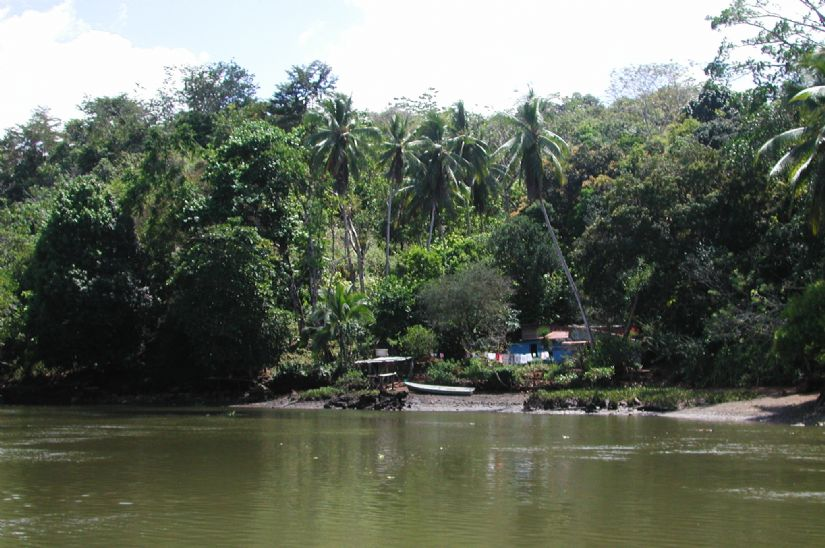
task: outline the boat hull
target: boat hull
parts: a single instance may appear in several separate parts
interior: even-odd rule
[[[431,385],[404,381],[404,384],[412,391],[425,394],[459,396],[468,396],[473,394],[475,388],[469,387],[459,387],[451,386]]]

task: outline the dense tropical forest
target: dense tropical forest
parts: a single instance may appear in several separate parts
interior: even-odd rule
[[[338,93],[333,69],[320,61],[293,68],[265,101],[251,74],[233,61],[171,69],[169,83],[151,102],[121,96],[89,98],[81,106],[83,117],[60,123],[44,107],[0,138],[0,376],[7,392],[21,386],[100,385],[114,392],[149,392],[257,380],[278,391],[310,387],[357,376],[348,372],[355,359],[372,355],[376,346],[419,357],[442,352],[449,361],[433,364],[433,377],[447,378],[462,368],[483,379],[484,364],[468,357],[500,349],[526,325],[583,324],[590,343],[575,366],[530,365],[548,386],[627,382],[643,370],[656,382],[701,386],[746,386],[820,381],[825,368],[825,165],[821,151],[825,124],[825,73],[822,2],[800,1],[807,14],[799,20],[764,13],[764,1],[737,1],[710,22],[719,29],[743,26],[754,31],[746,43],[761,49],[760,57],[734,62],[730,54],[742,45],[725,42],[702,83],[689,78],[687,69],[675,63],[632,66],[613,73],[609,103],[589,95],[543,97],[531,92],[506,113],[472,113],[460,102],[440,110],[433,90],[417,98],[398,98],[383,113],[358,110],[357,98]],[[621,325],[622,336],[593,338],[590,325]],[[752,89],[735,92],[727,83],[741,73],[755,80]],[[500,381],[513,369],[497,365]]]

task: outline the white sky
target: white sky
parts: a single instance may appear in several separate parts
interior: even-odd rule
[[[505,1],[463,0],[320,0],[302,8],[293,1],[272,2],[251,0],[206,3],[181,0],[152,1],[60,0],[0,0],[0,129],[25,122],[35,107],[44,105],[64,121],[79,114],[75,106],[84,98],[129,92],[151,96],[163,80],[164,66],[233,60],[256,75],[261,97],[270,97],[287,68],[319,58],[332,66],[341,90],[352,94],[357,107],[380,110],[398,96],[416,97],[432,85],[444,105],[463,98],[470,108],[507,109],[531,85],[539,94],[581,92],[604,96],[611,70],[634,64],[674,61],[695,66],[694,76],[701,80],[701,68],[712,59],[723,36],[711,30],[705,16],[719,13],[730,0],[580,0],[511,0]]]

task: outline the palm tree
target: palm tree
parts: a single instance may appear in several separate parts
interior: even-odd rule
[[[469,192],[472,206],[479,212],[483,210],[489,197],[489,191],[494,187],[494,178],[490,176],[489,156],[487,152],[487,145],[483,140],[472,135],[465,107],[463,101],[458,101],[453,109],[450,130],[449,148],[455,155],[463,160],[460,176],[462,182]],[[467,207],[467,220],[469,233],[470,215],[470,209]]]
[[[413,135],[410,129],[409,118],[394,113],[385,131],[386,140],[381,144],[382,152],[380,158],[381,164],[387,167],[386,176],[390,183],[387,201],[386,250],[385,275],[389,275],[390,267],[390,239],[392,208],[392,203],[395,195],[401,188],[408,165],[416,160],[410,149]]]
[[[322,350],[329,355],[329,345],[333,340],[338,344],[338,359],[339,367],[343,370],[351,366],[352,362],[350,347],[360,334],[360,329],[370,323],[373,317],[371,312],[367,305],[367,299],[364,294],[355,291],[339,282],[335,286],[329,287],[319,300],[318,305],[313,311],[310,317],[310,326],[307,330],[311,337],[313,347],[317,350]]]
[[[790,146],[789,150],[775,163],[770,172],[771,177],[785,175],[793,193],[797,194],[801,191],[800,184],[807,181],[807,191],[810,200],[809,211],[809,220],[813,233],[817,234],[825,219],[825,155],[823,151],[825,147],[825,85],[816,85],[802,90],[791,98],[790,103],[797,105],[800,111],[800,117],[804,125],[784,132],[767,141],[758,151],[758,156],[772,152],[778,148]],[[820,50],[807,58],[802,64],[812,70],[819,81],[825,81],[825,50]]]
[[[508,118],[516,134],[497,150],[506,156],[508,170],[517,164],[517,171],[526,187],[528,199],[539,203],[547,229],[551,237],[557,260],[562,268],[578,307],[587,333],[589,345],[593,345],[592,332],[576,285],[560,247],[555,230],[552,225],[545,205],[543,195],[548,178],[546,172],[547,168],[560,181],[564,181],[565,175],[561,162],[568,153],[567,143],[559,136],[546,128],[544,115],[546,104],[530,90],[525,102],[518,108],[516,114]]]
[[[339,206],[341,218],[344,225],[344,243],[352,281],[355,282],[350,253],[351,248],[355,251],[359,261],[359,279],[362,291],[364,287],[363,257],[364,253],[351,218],[351,212],[347,203],[350,176],[358,177],[360,165],[364,159],[362,139],[376,134],[375,128],[359,125],[359,121],[353,108],[351,97],[337,93],[333,98],[322,102],[321,123],[316,132],[309,136],[309,142],[312,147],[312,164],[322,169],[333,178],[333,189],[341,201]]]
[[[411,195],[412,206],[429,213],[430,219],[426,246],[428,250],[431,244],[437,209],[450,209],[455,198],[465,200],[469,189],[459,176],[468,163],[456,153],[448,137],[446,124],[438,113],[431,112],[419,128],[419,138],[411,144],[418,151],[417,160],[413,166],[413,184],[402,189],[402,191]]]

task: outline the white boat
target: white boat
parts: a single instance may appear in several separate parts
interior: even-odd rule
[[[471,387],[449,386],[423,384],[413,382],[404,381],[404,383],[407,387],[416,392],[428,394],[443,395],[466,396],[473,394],[475,388]]]

